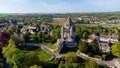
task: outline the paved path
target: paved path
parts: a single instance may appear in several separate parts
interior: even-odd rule
[[[56,54],[50,49],[46,46],[45,45],[41,45],[41,48],[46,51],[50,53],[51,55],[56,56]]]
[[[115,68],[115,61],[119,58],[114,58],[113,60],[107,61],[102,60],[95,58],[90,57],[82,53],[78,55],[77,53],[77,57],[78,56],[85,59],[88,58],[95,60],[98,64],[104,64],[111,68]]]
[[[60,58],[65,56],[65,54],[59,54],[54,52],[54,50],[49,48],[43,44],[39,45],[41,46],[41,48],[48,52],[52,55],[57,58]]]
[[[96,61],[96,63],[101,64],[102,64],[104,63],[100,60],[102,59],[98,59],[96,58],[90,57],[83,53],[77,54],[76,52],[76,55],[84,59],[91,59]]]
[[[115,61],[117,61],[117,58],[112,59],[114,60],[107,61],[103,61],[103,63],[110,67],[115,67]]]

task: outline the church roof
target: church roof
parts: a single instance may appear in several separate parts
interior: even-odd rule
[[[68,17],[66,23],[67,24],[68,24],[72,25],[72,21],[70,17]]]

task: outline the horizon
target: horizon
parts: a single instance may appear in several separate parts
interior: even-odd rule
[[[111,12],[69,12],[63,13],[65,12],[61,13],[63,12],[59,13],[33,13],[35,12],[31,13],[27,12],[23,13],[18,13],[20,12],[17,13],[13,13],[15,12],[11,13],[0,13],[1,14],[90,14],[94,13],[92,14],[96,13],[94,14],[99,13],[97,14],[106,13],[120,13],[120,11],[115,11]]]
[[[53,0],[55,1],[47,0],[33,0],[35,1],[31,0],[9,0],[11,1],[7,0],[3,0],[1,1],[0,2],[0,13],[95,13],[99,12],[97,13],[101,12],[99,13],[104,12],[116,12],[120,11],[119,0],[110,0],[112,1],[106,0],[77,0],[76,1],[68,0],[70,1],[66,0],[67,1],[63,0]]]

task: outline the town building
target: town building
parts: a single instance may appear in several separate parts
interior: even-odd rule
[[[23,33],[27,33],[34,34],[36,32],[43,32],[47,34],[48,32],[49,34],[51,30],[52,32],[52,27],[48,26],[50,25],[45,25],[35,26],[31,24],[31,25],[28,26],[27,29],[23,29],[25,28],[21,29],[22,34]]]
[[[97,40],[99,45],[98,45],[101,53],[102,51],[103,53],[107,52],[107,53],[111,51],[111,45],[110,44],[118,41],[119,40],[117,36],[113,35],[115,36],[109,35],[101,35],[98,33],[92,35],[86,40],[85,41],[89,43],[91,43],[95,38]]]
[[[100,20],[96,17],[84,16],[82,16],[78,18],[80,21],[84,20],[88,22],[82,22],[85,23],[100,23]]]

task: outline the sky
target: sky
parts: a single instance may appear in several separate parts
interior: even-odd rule
[[[0,0],[0,13],[73,13],[88,12],[109,12],[120,11],[120,0]]]

